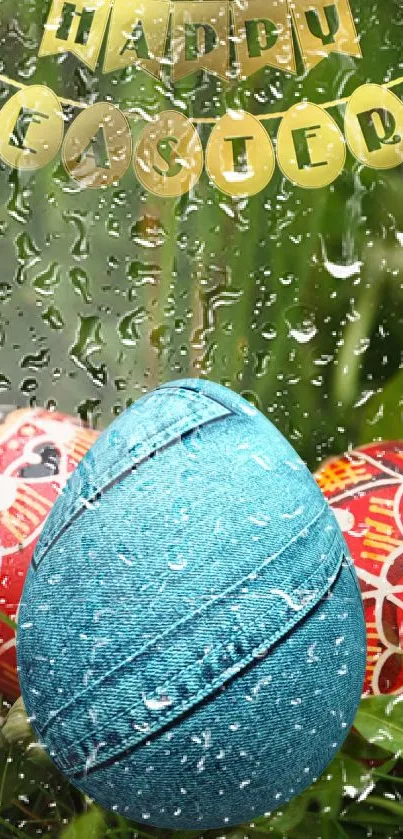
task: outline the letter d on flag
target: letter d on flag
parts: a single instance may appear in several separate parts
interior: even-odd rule
[[[96,67],[111,9],[111,0],[58,0],[53,0],[48,20],[45,26],[45,30],[39,53],[40,57],[68,52],[72,53],[81,61],[94,71]]]

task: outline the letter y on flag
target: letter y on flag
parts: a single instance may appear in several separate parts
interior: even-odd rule
[[[333,52],[341,53],[358,58],[362,57],[359,41],[353,18],[348,0],[290,0],[290,5],[293,15],[297,36],[306,68],[310,70]]]

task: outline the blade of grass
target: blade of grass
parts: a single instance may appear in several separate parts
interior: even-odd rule
[[[4,791],[9,763],[9,758],[11,755],[11,750],[7,752],[7,757],[5,758],[3,770],[1,779],[0,790],[0,810],[3,805],[3,801]]]
[[[0,816],[0,825],[8,831],[10,836],[14,836],[19,838],[17,839],[26,839],[26,833],[20,830],[20,829],[13,825],[5,819]],[[6,835],[2,834],[2,839],[6,839]]]
[[[17,623],[10,618],[7,614],[2,611],[0,611],[0,622],[3,623],[16,632],[17,630]]]

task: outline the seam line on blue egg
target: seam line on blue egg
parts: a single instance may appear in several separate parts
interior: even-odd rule
[[[64,514],[68,519],[55,533],[51,531],[47,542],[40,541],[31,563],[35,572],[39,567],[49,552],[56,544],[59,539],[80,516],[88,509],[88,505],[94,503],[99,495],[105,493],[157,453],[176,443],[180,439],[202,427],[232,415],[231,410],[222,405],[215,403],[222,410],[219,414],[215,413],[209,416],[203,416],[207,407],[206,403],[214,403],[209,397],[205,397],[204,410],[193,411],[190,416],[181,417],[173,423],[159,431],[151,447],[147,447],[147,440],[142,440],[126,452],[126,456],[128,463],[124,466],[119,458],[119,473],[114,477],[106,473],[100,477],[98,487],[93,489],[89,498],[83,503],[82,496],[75,497],[72,505]],[[76,471],[79,474],[86,469],[87,454],[80,463]],[[133,456],[133,448],[144,446],[144,452]],[[76,509],[78,502],[80,506]]]
[[[297,541],[309,531],[329,509],[326,502],[321,509],[310,522],[306,525],[290,540],[275,553],[266,557],[259,566],[219,594],[211,598],[197,610],[186,616],[150,641],[135,653],[116,665],[101,679],[91,685],[91,690],[99,685],[111,675],[126,665],[131,663],[167,636],[172,635],[177,628],[189,623],[200,613],[207,611],[215,604],[227,598],[230,593],[234,592],[242,586],[251,581],[254,576],[266,568],[266,566],[286,552],[290,545]],[[316,568],[304,581],[289,594],[290,598],[321,569]],[[79,698],[84,695],[86,691],[84,691],[71,699],[56,713],[61,713],[65,710]],[[335,543],[339,536],[337,532],[328,550],[328,555],[332,552]],[[48,722],[48,725],[56,718],[55,714]]]
[[[162,718],[165,725],[169,722],[169,711],[174,716],[194,704],[246,666],[252,660],[256,657],[261,649],[266,650],[269,644],[271,646],[296,623],[295,610],[287,624],[281,626],[280,630],[275,628],[269,640],[259,640],[257,646],[252,647],[253,639],[243,632],[242,638],[234,638],[233,630],[225,645],[214,648],[213,672],[221,669],[217,676],[206,684],[201,669],[203,665],[203,661],[199,659],[191,665],[172,675],[165,688],[174,687],[174,682],[184,673],[191,679],[190,671],[196,669],[196,677],[201,677],[204,686],[201,691],[194,691],[180,704],[174,701],[163,716],[159,711],[157,724],[160,728]],[[298,611],[298,622],[309,611],[328,590],[339,570],[345,551],[344,541],[337,531],[327,553],[326,560],[290,593],[290,597],[303,592],[308,582],[316,579],[316,590],[313,597],[309,599]],[[117,665],[101,680],[91,685],[91,691],[100,684],[144,654],[149,654],[150,645],[161,642],[162,635],[132,656]],[[172,634],[185,625],[187,629],[189,624],[210,606],[217,604],[217,600],[225,601],[228,597],[229,589],[218,597],[211,601],[199,610],[169,629],[166,634]],[[242,640],[248,651],[241,661],[232,662],[219,660],[220,655],[232,656],[235,650],[227,649],[238,640]],[[48,721],[43,730],[44,731],[74,703],[78,703],[84,692],[74,697],[54,714]],[[283,553],[290,544],[302,535],[321,517],[328,508],[325,504],[320,513],[314,518],[310,524],[305,526],[298,535],[285,546],[279,553]],[[285,601],[281,614],[281,623],[290,611]],[[250,575],[230,588],[238,588],[246,582]],[[144,715],[155,721],[155,714],[147,713],[142,709]],[[274,557],[269,557],[260,569],[261,572]],[[147,737],[152,733],[151,729],[147,731]],[[102,731],[98,731],[98,735],[102,738]],[[126,710],[122,715],[128,715]],[[79,746],[81,740],[75,745]]]
[[[180,705],[176,705],[172,713],[166,715],[162,723],[158,721],[136,742],[121,751],[114,751],[116,740],[116,732],[107,731],[111,737],[112,743],[108,750],[108,756],[105,755],[99,763],[89,767],[86,760],[80,756],[76,755],[78,767],[81,759],[81,768],[77,771],[72,771],[75,767],[71,767],[67,761],[66,770],[71,778],[78,778],[92,774],[109,764],[133,752],[155,736],[159,736],[177,723],[178,717],[193,711],[195,706],[204,701],[208,701],[213,698],[214,694],[226,684],[246,670],[258,665],[260,660],[268,655],[274,644],[292,629],[294,625],[291,620],[278,634],[271,643],[271,647],[267,650],[265,644],[251,652],[248,657],[225,671],[225,680],[222,673],[191,698],[191,702],[183,701]],[[317,605],[335,581],[341,569],[341,563],[330,577],[327,577],[320,595],[315,603],[307,605],[300,615],[301,620]],[[59,759],[72,757],[71,753],[61,752],[59,747],[58,752]],[[96,730],[97,742],[106,735]],[[82,738],[74,744],[79,748],[86,738]],[[124,711],[117,719],[127,716],[128,711]],[[339,540],[336,536],[335,543]]]
[[[350,573],[354,580],[355,585],[359,594],[363,614],[365,619],[365,613],[364,602],[360,585],[355,569],[353,560],[350,553],[346,553],[345,560],[345,567],[347,567]]]
[[[227,404],[223,401],[219,399],[216,395],[212,396],[210,392],[206,392],[205,386],[210,384],[209,380],[196,380],[203,383],[198,388],[190,386],[186,381],[180,382],[168,382],[161,385],[155,391],[164,391],[165,393],[173,390],[180,391],[184,391],[188,394],[197,394],[204,397],[235,415],[243,415],[245,412],[234,408],[233,404]],[[239,395],[222,386],[222,388],[228,390],[228,401],[232,400]],[[251,404],[251,411],[257,413],[256,409]]]
[[[326,502],[312,520],[307,524],[290,540],[275,553],[267,556],[259,566],[219,594],[211,598],[198,609],[182,618],[162,633],[154,638],[132,655],[117,664],[100,679],[91,685],[91,690],[98,686],[111,675],[145,653],[167,636],[172,634],[180,627],[191,622],[197,615],[210,609],[212,605],[218,603],[228,597],[232,593],[251,580],[253,576],[263,570],[270,563],[285,553],[288,548],[312,528],[329,509]],[[57,714],[60,714],[86,693],[88,689],[73,697],[58,710]],[[329,549],[328,554],[332,552],[335,543],[339,536],[337,531]],[[320,569],[316,569],[303,581],[304,586]],[[44,727],[43,731],[57,718],[55,713]],[[301,588],[301,584],[290,593],[290,597]]]

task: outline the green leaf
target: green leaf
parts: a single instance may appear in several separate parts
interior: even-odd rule
[[[322,839],[349,839],[349,837],[345,830],[342,827],[339,822],[333,819],[329,819],[322,816]]]
[[[345,825],[344,828],[338,823],[337,825],[339,829],[343,829],[346,837],[347,835],[347,839],[368,839],[368,835],[367,828],[363,826],[357,825]],[[377,839],[378,833],[373,832],[372,839]],[[335,838],[339,839],[339,834],[335,832]],[[307,834],[306,839],[310,839]],[[391,839],[391,837],[388,838]]]
[[[362,421],[360,427],[359,437],[361,444],[370,442],[378,438],[389,440],[400,439],[403,435],[403,370],[400,370],[397,374],[390,378],[381,391],[371,398],[362,414]]]
[[[340,824],[339,820],[329,819],[326,822],[322,817],[315,813],[307,812],[303,820],[294,829],[290,830],[287,834],[283,834],[282,839],[367,839],[368,835],[366,829],[358,825],[351,828]],[[267,834],[268,839],[272,834]],[[375,831],[372,838],[375,839]]]
[[[19,777],[21,762],[21,754],[15,749],[10,749],[6,751],[2,749],[0,751],[0,811],[3,812],[5,808],[9,805],[12,799],[16,796],[18,788],[21,784]]]
[[[362,794],[369,786],[373,777],[373,771],[361,763],[346,755],[340,755],[340,759],[342,771],[343,794],[351,798],[355,798]]]
[[[325,816],[326,821],[338,818],[341,806],[343,791],[342,765],[340,757],[337,755],[318,779],[306,790],[305,795],[308,801],[308,806],[312,803],[319,806],[321,811],[321,817]]]
[[[370,806],[366,806],[362,803],[358,804],[355,804],[349,809],[347,814],[341,818],[343,823],[354,823],[362,825],[367,825],[371,827],[378,825],[401,825],[402,821],[402,816],[398,814],[394,814],[376,809]]]
[[[352,728],[343,745],[342,752],[343,756],[347,755],[359,762],[364,766],[370,761],[374,761],[383,764],[390,759],[390,753],[383,748],[375,744],[370,743],[367,739],[354,728]],[[367,700],[362,700],[362,704],[366,701]]]
[[[385,825],[401,825],[403,822],[403,803],[389,798],[384,795],[370,795],[363,802],[352,804],[340,819],[345,823],[358,823],[362,825],[376,826]]]
[[[317,839],[321,839],[322,835],[322,819],[316,814],[308,812],[298,826],[292,830],[292,831],[289,835],[294,839]]]
[[[17,623],[10,618],[7,614],[2,611],[0,611],[0,622],[5,624],[15,632],[17,631]]]
[[[281,834],[286,833],[292,829],[300,823],[304,817],[308,804],[308,800],[305,794],[295,798],[285,805],[271,817],[267,819],[257,820],[256,824],[257,828],[261,827],[271,831],[273,830]]]
[[[36,740],[28,719],[25,707],[21,696],[19,697],[9,711],[0,731],[0,740],[3,746],[12,746],[18,743],[22,743]]]
[[[7,820],[0,817],[0,825],[3,831],[2,835],[2,839],[6,839],[6,837],[18,837],[18,839],[26,839],[26,834],[15,826],[6,821]]]
[[[94,806],[85,813],[76,817],[62,833],[59,839],[100,839],[104,836],[105,830],[105,819],[101,810]]]
[[[237,828],[231,832],[225,833],[225,839],[248,839],[255,834],[256,836],[260,836],[267,835],[267,831],[263,828],[252,828],[248,826],[244,827]],[[183,831],[179,831],[174,834],[174,837],[170,837],[170,839],[187,839],[187,832]],[[190,832],[190,836],[195,836],[200,837],[200,830],[195,834]]]
[[[366,799],[367,804],[372,804],[388,811],[389,812],[399,816],[402,820],[403,824],[403,803],[384,797],[374,795],[370,796]]]
[[[393,756],[387,761],[382,764],[382,766],[373,770],[374,774],[380,775],[383,777],[388,777],[390,772],[393,770],[398,762],[399,758],[398,756]]]
[[[391,753],[403,752],[403,696],[394,697],[386,696],[367,697],[362,701],[355,719],[354,725],[361,734],[371,743],[375,743]]]
[[[348,835],[344,829],[338,821],[333,821],[332,820],[331,825],[333,831],[332,835],[332,839],[350,839],[349,835]]]

